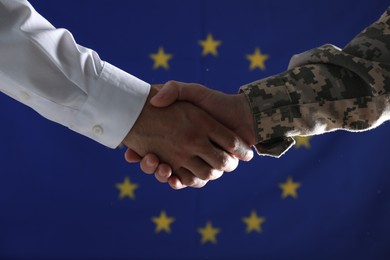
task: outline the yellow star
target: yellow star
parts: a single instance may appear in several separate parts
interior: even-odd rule
[[[310,139],[313,137],[307,136],[297,136],[293,138],[297,141],[296,142],[295,147],[298,148],[302,146],[306,147],[308,150],[311,146],[310,145]]]
[[[208,54],[213,54],[211,55],[217,56],[218,55],[217,48],[223,42],[215,40],[214,41],[212,34],[209,33],[206,39],[207,40],[199,41],[199,43],[203,48],[203,50],[202,55],[205,56]]]
[[[247,230],[246,228],[247,233],[250,233],[252,231],[256,231],[259,233],[261,233],[262,232],[261,225],[262,224],[266,221],[266,218],[257,216],[256,210],[255,212],[253,209],[250,216],[242,219],[245,224],[247,225]]]
[[[169,233],[171,232],[170,225],[172,223],[175,221],[175,218],[167,216],[165,211],[161,211],[160,216],[158,217],[153,217],[152,220],[156,225],[156,233],[158,233],[162,231],[163,230]]]
[[[298,182],[294,182],[290,176],[289,176],[286,182],[285,183],[281,183],[279,184],[280,190],[281,188],[283,192],[282,194],[282,198],[286,198],[286,197],[290,196],[294,198],[297,198],[298,194],[297,193],[297,189],[300,188],[301,184]]]
[[[116,186],[119,189],[120,193],[119,198],[122,199],[126,197],[128,197],[134,200],[135,198],[135,196],[134,191],[138,188],[138,184],[134,183],[131,183],[129,178],[127,177],[126,176],[123,183],[117,183]]]
[[[155,54],[150,54],[150,58],[154,60],[154,64],[153,68],[156,69],[160,67],[167,69],[169,69],[169,65],[168,62],[173,56],[174,55],[165,53],[163,47],[160,47],[157,53]]]
[[[254,54],[250,55],[251,54],[246,55],[246,58],[251,62],[250,66],[250,70],[255,70],[253,69],[258,68],[262,70],[265,70],[265,61],[268,60],[269,56],[267,54],[263,54],[261,53],[259,48],[256,48]]]
[[[203,244],[209,241],[214,244],[218,243],[217,242],[216,236],[220,231],[220,229],[218,228],[213,228],[211,222],[207,222],[206,227],[204,228],[198,228],[198,232],[202,235],[202,238],[201,243]]]

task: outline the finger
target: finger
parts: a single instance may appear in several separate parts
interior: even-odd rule
[[[194,188],[202,187],[208,182],[203,180],[202,180],[194,175],[188,170],[184,168],[180,168],[174,172],[175,176],[177,176],[181,183],[184,185],[191,187],[196,187]]]
[[[177,176],[173,175],[168,179],[168,183],[171,187],[172,188],[176,190],[182,189],[187,187],[186,185],[182,184],[180,180]]]
[[[169,81],[163,85],[163,86],[155,96],[151,98],[150,102],[153,106],[160,107],[165,107],[179,100],[183,101],[187,101],[192,103],[197,104],[202,101],[209,91],[208,89],[198,84],[190,83],[186,83],[174,81]]]
[[[161,177],[159,178],[168,180],[172,175],[172,171],[171,167],[167,164],[163,163],[161,163],[158,167],[156,171],[155,172],[156,175],[160,175],[158,176]]]
[[[203,151],[199,152],[198,155],[201,158],[210,165],[211,168],[219,171],[226,172],[231,172],[235,170],[237,168],[239,161],[236,157],[232,156],[215,145],[210,142],[210,144],[207,149],[203,147]]]
[[[168,106],[173,103],[177,100],[179,95],[179,91],[180,91],[177,83],[173,81],[169,81],[160,89],[156,95],[151,98],[150,102],[153,106],[160,107],[164,107]]]
[[[125,160],[130,163],[140,162],[142,158],[142,157],[139,156],[136,152],[129,148],[128,148],[125,153]]]
[[[145,155],[144,159],[143,157],[140,163],[140,167],[143,172],[149,174],[155,173],[158,168],[160,161],[159,163],[159,158],[155,155],[150,153],[150,154]]]
[[[194,158],[188,161],[185,166],[191,173],[202,180],[214,180],[222,176],[223,172],[223,170],[213,169],[210,165],[200,158],[198,157],[194,157]]]
[[[219,146],[224,150],[240,160],[246,161],[250,161],[254,155],[252,150],[243,140],[221,124],[219,124],[209,132],[209,137],[211,141]]]
[[[172,171],[170,166],[166,164],[160,164],[157,169],[155,173],[155,176],[158,181],[162,183],[166,183],[172,175]]]
[[[172,176],[169,178],[159,176],[161,175],[155,174],[154,173],[155,178],[161,183],[165,183],[169,182],[169,180]]]

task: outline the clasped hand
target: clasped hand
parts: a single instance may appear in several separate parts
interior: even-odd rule
[[[128,148],[124,156],[128,162],[140,162],[141,169],[146,173],[153,173],[158,181],[169,184],[173,189],[180,189],[186,187],[202,187],[210,180],[214,180],[222,176],[223,172],[230,172],[236,169],[239,160],[250,161],[254,155],[250,147],[255,143],[255,136],[252,117],[249,105],[244,94],[230,95],[210,89],[198,84],[183,83],[171,81],[163,85],[153,85],[150,94],[140,115],[135,124],[123,142]]]

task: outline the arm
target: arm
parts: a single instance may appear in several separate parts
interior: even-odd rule
[[[147,152],[152,152],[157,154],[172,166],[176,174],[182,177],[182,181],[188,185],[201,186],[209,179],[216,178],[225,170],[233,170],[239,162],[231,154],[239,158],[245,157],[249,148],[230,131],[222,126],[200,109],[188,104],[178,104],[168,109],[155,111],[149,104],[145,104],[146,99],[156,93],[150,91],[150,85],[100,59],[96,52],[77,44],[69,31],[62,29],[57,29],[36,12],[26,0],[0,0],[0,90],[37,111],[44,117],[68,127],[73,130],[109,147],[114,148],[122,142],[142,156]],[[185,116],[191,115],[204,125],[201,134],[195,135],[196,123],[186,120]],[[176,136],[171,134],[176,129],[176,116],[182,116],[181,132]],[[176,151],[181,148],[186,151],[180,153]],[[188,145],[191,136],[192,145]],[[215,136],[215,129],[220,133]],[[181,137],[180,141],[175,139]]]
[[[71,129],[109,147],[114,148],[121,143],[138,117],[149,94],[150,85],[100,59],[96,52],[77,44],[70,32],[64,29],[56,29],[50,23],[37,13],[27,1],[21,0],[0,0],[0,90],[10,96],[32,108],[45,117]]]
[[[256,132],[257,142],[256,147],[259,153],[276,156],[283,154],[294,142],[292,137],[302,135],[315,135],[340,129],[355,131],[367,130],[377,126],[389,118],[389,104],[388,100],[390,76],[390,8],[381,18],[354,38],[345,48],[341,50],[331,45],[326,45],[293,57],[290,63],[290,69],[284,73],[261,80],[241,87],[241,91],[245,93],[251,106]]]
[[[314,135],[341,129],[352,131],[359,131],[368,130],[377,126],[389,118],[389,104],[388,97],[390,89],[390,7],[378,21],[370,26],[359,34],[342,50],[329,44],[293,57],[290,63],[288,71],[241,87],[241,92],[245,94],[249,105],[253,120],[256,141],[255,146],[259,154],[269,155],[279,157],[295,143],[293,136],[308,135]],[[194,103],[215,116],[215,104],[219,104],[220,100],[211,98],[209,103],[202,102],[202,98],[215,96],[217,92],[210,90],[201,90],[195,86],[167,84],[151,102],[157,106],[165,106],[177,100],[185,100]],[[141,161],[141,168],[146,172],[155,172],[158,178],[169,178],[168,166],[159,167],[159,159],[150,154],[143,159],[134,157],[129,150],[126,155],[129,161]],[[226,105],[222,102],[220,108],[233,106],[237,104]],[[248,116],[243,112],[242,117]],[[246,140],[244,135],[240,135]]]
[[[388,97],[390,90],[390,9],[377,21],[358,35],[342,50],[332,45],[326,45],[293,57],[289,65],[290,69],[283,73],[253,82],[240,88],[245,95],[250,106],[255,132],[255,146],[260,154],[269,155],[278,157],[294,144],[293,136],[314,135],[341,129],[352,131],[358,131],[367,130],[379,125],[384,121],[389,119],[389,106]],[[240,116],[229,113],[230,117],[223,116],[219,110],[235,106],[232,96],[227,95],[218,99],[214,90],[201,90],[193,84],[166,84],[157,97],[151,100],[152,104],[161,107],[169,104],[176,100],[185,100],[194,103],[213,115],[219,120],[232,127],[232,121],[241,122]],[[244,113],[240,115],[245,118],[248,114]],[[236,131],[247,141],[240,131]]]

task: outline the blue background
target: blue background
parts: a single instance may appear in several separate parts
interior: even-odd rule
[[[310,147],[295,147],[280,159],[256,157],[249,163],[241,163],[237,171],[230,173],[200,189],[173,190],[140,171],[138,165],[128,165],[123,158],[124,149],[111,150],[45,119],[30,109],[1,94],[0,101],[1,134],[0,143],[0,259],[29,259],[71,259],[80,258],[103,259],[328,259],[390,259],[390,180],[388,148],[390,144],[389,127],[387,123],[372,131],[361,133],[336,132],[310,138]],[[56,27],[70,29],[78,43],[97,51],[101,58],[150,83],[161,83],[173,79],[189,82],[198,82],[229,93],[236,93],[240,85],[284,71],[292,55],[328,43],[343,47],[360,31],[378,19],[388,6],[385,0],[323,1],[205,1],[151,1],[114,0],[44,1],[35,0],[30,3]],[[269,56],[265,70],[249,70],[249,61],[244,57],[256,48]],[[217,56],[203,56],[199,40],[204,40],[209,33],[222,42]],[[267,219],[261,226],[263,231],[247,233],[242,217],[248,217],[253,210]],[[149,55],[157,52],[159,46],[172,55],[168,69],[154,69]],[[176,220],[171,224],[171,233],[155,231],[156,225],[150,220],[163,210]],[[279,185],[289,177],[301,184],[297,198],[282,198]],[[128,198],[120,199],[116,184],[123,182],[125,176],[138,185],[134,200]],[[209,242],[202,244],[199,229],[209,221],[220,230],[215,244]]]

